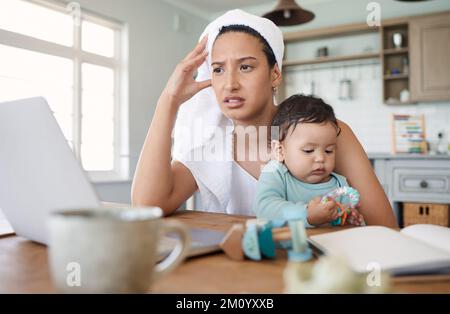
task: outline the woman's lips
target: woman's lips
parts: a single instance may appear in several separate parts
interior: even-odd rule
[[[226,97],[223,102],[228,108],[235,109],[240,107],[244,105],[245,99],[240,97]]]

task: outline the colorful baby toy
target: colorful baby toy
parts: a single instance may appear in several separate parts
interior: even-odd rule
[[[338,211],[341,215],[337,219],[331,222],[332,225],[337,226],[342,226],[346,224],[355,225],[360,226],[365,224],[363,216],[355,209],[359,202],[360,196],[357,190],[351,187],[341,187],[332,191],[323,197],[321,201],[323,203],[333,200],[337,203],[338,207]],[[341,198],[341,202],[337,201]]]
[[[220,245],[226,255],[235,260],[242,260],[246,257],[253,260],[260,260],[264,257],[273,259],[275,256],[276,244],[288,241],[292,241],[289,244],[288,257],[290,261],[306,261],[312,258],[312,251],[308,246],[307,237],[305,229],[305,225],[303,220],[297,220],[289,221],[287,227],[281,227],[275,228],[273,222],[269,221],[252,219],[247,221],[245,227],[241,224],[235,224],[229,231]]]
[[[277,245],[280,247],[288,248],[288,257],[289,261],[309,261],[312,257],[312,251],[308,245],[305,227],[305,222],[301,219],[284,222],[256,219],[251,219],[246,222],[245,227],[242,223],[233,225],[224,238],[220,246],[226,255],[231,258],[237,260],[242,260],[246,257],[253,260],[261,260],[263,257],[273,259],[276,255],[275,253]],[[365,224],[362,215],[355,209],[359,202],[359,194],[356,189],[349,187],[342,187],[332,191],[323,197],[321,202],[324,203],[334,199],[337,204],[340,217],[331,223],[334,226],[348,224],[360,226]],[[279,225],[288,225],[283,227]]]

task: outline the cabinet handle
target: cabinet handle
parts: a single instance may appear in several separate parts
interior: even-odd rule
[[[425,209],[425,213],[428,217],[429,213],[429,209],[428,205]]]
[[[428,185],[427,181],[423,180],[420,182],[420,187],[423,188],[427,188],[428,186]]]
[[[423,208],[421,205],[419,208],[419,214],[422,215],[423,215]]]

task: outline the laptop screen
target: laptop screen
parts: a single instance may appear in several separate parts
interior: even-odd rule
[[[0,207],[16,233],[29,239],[46,244],[47,238],[46,218],[52,211],[64,209],[99,207],[99,201],[95,192],[81,166],[76,159],[48,105],[44,98],[31,98],[9,102],[0,103]]]

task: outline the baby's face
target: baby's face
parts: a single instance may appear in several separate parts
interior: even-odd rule
[[[291,174],[301,181],[312,184],[325,182],[329,180],[329,174],[333,171],[335,164],[335,159],[337,136],[337,130],[330,122],[321,124],[313,123],[299,123],[295,128],[293,133],[291,128],[282,144],[283,148],[284,162]]]

